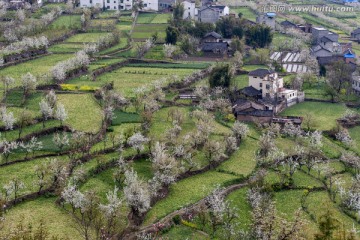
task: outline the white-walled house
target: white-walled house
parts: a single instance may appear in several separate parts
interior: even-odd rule
[[[104,8],[110,10],[119,10],[120,8],[120,2],[121,0],[84,0],[80,0],[80,7],[95,7]]]
[[[197,14],[197,10],[195,1],[187,0],[186,0],[182,2],[183,7],[184,5],[184,10],[183,19],[195,19],[195,17]]]
[[[355,94],[360,95],[360,76],[356,75],[354,75],[352,79],[352,88]]]
[[[133,4],[133,0],[120,0],[120,10],[132,10]]]
[[[258,70],[251,71],[249,74],[249,85],[262,92],[262,97],[265,98],[273,98],[275,93],[279,91],[279,89],[283,88],[283,78],[279,78],[277,73],[275,71],[266,69],[256,69]]]
[[[283,78],[279,77],[275,71],[266,69],[257,69],[249,73],[249,85],[259,91],[260,91],[263,99],[274,99],[276,93],[279,100],[284,99],[288,105],[291,103],[296,103],[300,94],[297,90],[289,89],[284,88]]]
[[[143,6],[144,6],[142,10],[147,11],[158,11],[159,9],[159,1],[157,0],[143,0]]]
[[[224,5],[210,5],[210,7],[218,11],[219,12],[219,16],[221,17],[226,16],[228,16],[230,11],[229,7]]]

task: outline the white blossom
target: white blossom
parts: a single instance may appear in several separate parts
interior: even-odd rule
[[[150,197],[151,195],[149,191],[148,184],[138,178],[137,173],[132,169],[125,172],[125,183],[124,192],[125,198],[128,204],[133,210],[139,214],[142,214],[146,212],[150,207]]]

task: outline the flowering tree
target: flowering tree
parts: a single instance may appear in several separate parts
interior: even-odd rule
[[[274,140],[270,134],[266,133],[264,134],[262,134],[259,140],[259,152],[260,158],[266,158],[271,151],[275,148],[275,144]]]
[[[18,138],[20,138],[24,127],[30,125],[32,123],[33,119],[33,115],[31,111],[24,109],[20,114],[18,118],[17,125],[18,123],[19,131]]]
[[[0,116],[3,123],[5,127],[5,130],[12,130],[15,122],[17,120],[14,117],[13,112],[7,112],[6,108],[4,107],[3,107],[0,112]],[[5,133],[6,135],[6,132]]]
[[[129,170],[129,167],[127,163],[121,155],[117,162],[117,166],[113,174],[113,177],[114,181],[119,188],[122,188],[125,180],[125,175],[124,175],[127,170]]]
[[[226,156],[224,153],[225,150],[223,144],[222,144],[219,142],[214,140],[210,140],[206,142],[203,151],[204,149],[205,155],[209,163],[211,167],[215,162],[217,162],[221,160]]]
[[[23,101],[25,102],[26,98],[30,93],[36,89],[37,85],[37,81],[36,77],[32,75],[32,74],[28,72],[29,73],[27,73],[21,77],[21,81],[23,90],[23,97],[24,97]]]
[[[37,178],[34,182],[34,184],[38,186],[38,193],[40,193],[42,189],[50,183],[50,179],[51,180],[49,175],[50,171],[48,164],[49,163],[40,163],[40,164],[35,166],[34,170]]]
[[[105,226],[104,227],[104,231],[102,232],[102,236],[107,239],[110,239],[114,237],[119,232],[120,224],[120,218],[119,218],[121,213],[122,201],[123,200],[118,197],[118,189],[115,185],[115,187],[113,191],[109,191],[106,195],[107,203],[105,204],[100,204],[99,207],[100,211],[104,217]]]
[[[0,154],[4,157],[5,161],[5,163],[7,163],[10,155],[12,153],[19,147],[19,143],[15,141],[10,141],[10,142],[6,140],[2,140],[1,142],[0,140]]]
[[[247,125],[238,121],[236,121],[233,126],[232,129],[233,134],[236,138],[239,144],[241,140],[245,139],[249,131],[249,129]]]
[[[69,138],[67,133],[65,132],[61,132],[63,133],[55,133],[53,137],[53,143],[58,147],[60,152],[61,152],[63,148],[69,145]]]
[[[90,59],[86,52],[83,50],[79,50],[81,51],[76,52],[74,57],[58,63],[52,69],[52,73],[53,77],[57,82],[62,83],[66,78],[70,72],[85,68],[87,68],[90,63]]]
[[[3,81],[4,91],[4,99],[6,100],[7,95],[10,88],[10,86],[14,85],[15,81],[15,79],[11,77],[7,76],[3,77],[1,79],[2,83]],[[1,63],[0,65],[1,67]]]
[[[41,141],[37,141],[39,140],[37,138],[33,136],[27,143],[22,143],[20,144],[21,148],[25,150],[26,153],[25,158],[26,160],[29,154],[42,149],[43,145]]]
[[[350,135],[349,136],[349,132],[345,129],[340,130],[338,133],[335,134],[336,139],[340,141],[346,145],[349,146],[353,143],[353,141]]]
[[[154,45],[153,39],[151,38],[148,39],[144,42],[146,43],[138,43],[136,46],[137,58],[142,58]]]
[[[282,133],[290,137],[294,137],[296,138],[302,135],[303,133],[300,126],[296,126],[291,122],[286,122],[282,130]]]
[[[137,173],[132,169],[125,172],[125,183],[124,192],[125,198],[134,215],[139,216],[145,213],[150,207],[150,201],[151,193],[150,195],[148,184],[142,180],[138,178]]]
[[[55,91],[52,89],[46,94],[45,99],[46,101],[51,108],[55,108],[57,101],[57,97]]]
[[[10,199],[12,194],[13,196],[14,194],[14,200],[15,202],[18,198],[18,195],[21,190],[25,188],[25,184],[22,181],[15,177],[16,178],[11,179],[7,184],[3,186],[3,188],[5,191],[6,199]]]
[[[41,115],[42,115],[43,127],[44,129],[45,127],[45,121],[46,121],[53,116],[53,110],[54,110],[45,99],[42,99],[40,103],[39,103]]]
[[[236,137],[232,135],[230,135],[225,137],[226,150],[226,154],[229,155],[238,149],[238,146]]]
[[[173,55],[177,49],[178,48],[174,45],[170,44],[164,44],[163,47],[164,54],[166,58],[172,58]]]
[[[59,103],[56,108],[54,116],[55,118],[56,119],[60,121],[60,125],[63,125],[63,123],[68,117],[67,113],[63,104]]]
[[[141,151],[144,150],[144,144],[148,143],[149,141],[149,139],[145,137],[139,132],[137,132],[129,138],[127,143],[133,148],[138,152],[136,153],[140,154]]]
[[[167,186],[174,182],[175,182],[176,178],[180,172],[179,163],[180,162],[177,162],[173,156],[169,155],[168,151],[163,143],[156,142],[154,147],[152,148],[152,152],[151,154],[152,156],[151,160],[153,169],[155,173],[153,174],[155,175],[153,180],[163,186]]]

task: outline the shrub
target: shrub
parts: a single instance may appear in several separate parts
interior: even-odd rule
[[[174,224],[179,225],[180,224],[182,219],[181,219],[180,215],[175,215],[177,216],[174,216],[172,220],[173,220]]]
[[[181,220],[181,224],[183,224],[185,226],[196,229],[200,229],[199,228],[195,223],[191,223],[191,222],[185,220]]]

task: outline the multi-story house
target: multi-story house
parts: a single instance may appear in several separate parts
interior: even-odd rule
[[[133,0],[120,0],[120,8],[118,9],[123,10],[132,10],[133,4]]]
[[[339,35],[326,29],[327,28],[319,27],[312,27],[312,34],[313,44],[320,44],[321,41],[325,41],[324,37],[329,40],[333,42],[338,42],[339,38]]]
[[[183,19],[195,19],[195,15],[196,17],[198,14],[198,8],[197,10],[195,1],[191,0],[186,0],[182,2],[183,7],[184,5],[184,10]]]
[[[142,10],[147,11],[158,11],[159,9],[159,1],[157,0],[143,0],[142,3],[143,1],[143,6]]]
[[[112,10],[119,10],[120,8],[120,1],[122,0],[80,0],[80,7],[98,7],[103,9]]]
[[[228,16],[229,14],[229,7],[222,5],[205,5],[198,9],[198,21],[203,22],[210,23],[214,23],[220,19],[221,17]]]

